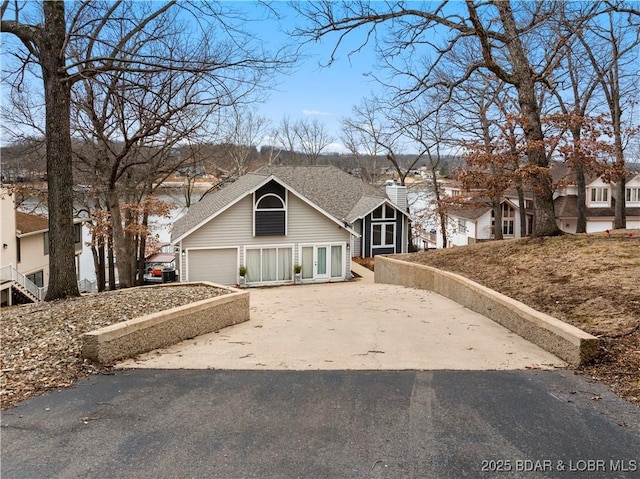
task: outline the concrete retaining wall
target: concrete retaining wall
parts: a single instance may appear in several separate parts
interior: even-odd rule
[[[491,319],[499,323],[517,334],[559,357],[572,365],[579,365],[592,359],[598,354],[599,339],[573,326],[531,308],[522,303],[461,276],[431,267],[376,255],[375,262],[375,282],[401,285],[413,288],[431,290]]]
[[[129,358],[142,353],[174,344],[178,342],[249,320],[249,309],[250,303],[249,292],[210,283],[199,283],[230,290],[229,294],[211,298],[167,310],[154,313],[116,324],[82,335],[82,356],[103,364],[108,364],[120,359]]]

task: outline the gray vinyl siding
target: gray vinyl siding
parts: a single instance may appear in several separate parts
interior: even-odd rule
[[[249,195],[183,239],[182,248],[186,250],[194,248],[233,247],[240,247],[240,264],[244,264],[244,247],[276,245],[294,245],[294,264],[300,263],[298,244],[338,243],[343,242],[348,244],[350,239],[350,233],[346,230],[304,202],[293,194],[289,193],[288,197],[287,224],[287,235],[265,236],[253,236],[253,195]],[[345,250],[345,271],[350,272],[350,255]]]
[[[363,238],[361,237],[355,236],[353,240],[353,257],[359,257],[363,256],[362,251],[362,242]],[[358,220],[353,224],[353,229],[362,236],[363,230],[363,220]]]

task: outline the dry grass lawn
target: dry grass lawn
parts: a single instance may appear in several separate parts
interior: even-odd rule
[[[489,242],[463,247],[404,255],[399,258],[457,273],[602,338],[601,356],[592,364],[582,367],[581,371],[609,385],[613,391],[630,401],[640,404],[640,229],[598,234],[535,238]]]

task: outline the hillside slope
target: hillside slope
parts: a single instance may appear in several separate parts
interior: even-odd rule
[[[531,238],[482,243],[463,247],[400,256],[400,258],[457,273],[602,338],[603,347],[601,357],[593,364],[583,367],[583,371],[609,384],[614,391],[631,401],[640,403],[640,230],[629,230],[589,235],[568,235],[546,238]]]

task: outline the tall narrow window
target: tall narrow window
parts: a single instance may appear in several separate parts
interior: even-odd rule
[[[284,236],[286,233],[286,210],[284,201],[279,196],[269,193],[257,199],[255,210],[255,236]]]
[[[331,248],[331,277],[342,277],[342,267],[343,263],[342,250],[342,246],[338,245],[332,245]]]
[[[76,244],[81,243],[82,239],[82,224],[80,223],[75,223],[74,226],[74,243]]]

